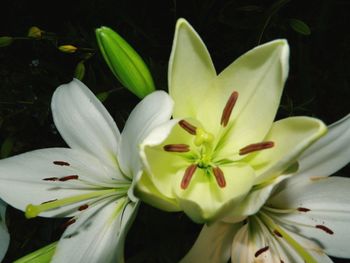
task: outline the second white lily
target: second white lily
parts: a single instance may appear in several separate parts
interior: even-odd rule
[[[171,99],[165,92],[159,91],[152,93],[139,103],[130,115],[121,134],[112,118],[102,104],[84,84],[74,79],[71,83],[61,86],[55,91],[52,101],[52,111],[55,124],[60,133],[70,148],[52,148],[37,150],[12,157],[0,161],[0,195],[5,201],[18,209],[25,210],[28,218],[39,216],[50,217],[72,217],[65,225],[66,229],[57,246],[52,262],[124,262],[123,255],[125,235],[135,216],[140,201],[133,194],[134,183],[138,180],[141,172],[141,165],[138,152],[138,145],[153,128],[170,118],[172,111],[173,103]]]

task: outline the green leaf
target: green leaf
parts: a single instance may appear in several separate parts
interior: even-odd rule
[[[50,262],[53,256],[58,242],[54,242],[46,246],[27,255],[13,262],[16,263],[46,263]]]
[[[300,34],[305,35],[309,35],[311,34],[311,30],[309,26],[304,22],[301,20],[292,18],[288,20],[289,24],[293,30]]]

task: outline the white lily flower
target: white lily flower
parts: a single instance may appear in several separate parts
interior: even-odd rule
[[[1,200],[0,201],[0,262],[2,261],[7,251],[9,245],[10,239],[10,237],[7,228],[5,218],[7,204]]]
[[[248,217],[242,222],[234,222],[234,218],[228,218],[208,226],[204,226],[195,244],[181,262],[186,263],[196,262],[207,263],[226,263],[231,257],[231,262],[241,262],[245,263],[256,262],[278,263],[285,262],[297,263],[302,262],[312,263],[317,262],[333,262],[327,255],[350,259],[349,243],[350,239],[350,230],[349,226],[350,218],[350,179],[339,177],[327,177],[348,164],[350,160],[350,114],[336,123],[330,126],[329,133],[314,144],[299,159],[299,172],[277,185],[273,184],[252,192],[245,204],[251,207],[243,209]]]
[[[138,145],[152,129],[170,118],[172,111],[173,103],[170,97],[163,91],[157,91],[144,98],[131,113],[121,134],[112,118],[102,104],[84,84],[76,79],[69,83],[58,87],[52,98],[52,112],[55,125],[70,148],[52,148],[36,150],[9,158],[0,161],[0,188],[1,198],[18,209],[25,210],[28,218],[39,216],[50,217],[72,217],[66,224],[67,228],[60,239],[52,262],[124,262],[123,251],[125,235],[136,214],[140,202],[133,194],[134,183],[138,180],[141,172],[141,164],[139,160]]]

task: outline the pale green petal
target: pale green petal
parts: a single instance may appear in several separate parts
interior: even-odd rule
[[[207,96],[207,92],[212,86],[213,79],[217,76],[208,51],[206,47],[199,36],[187,21],[183,19],[178,19],[169,63],[168,78],[169,92],[175,102],[174,114],[173,115],[175,118],[180,117],[191,117],[196,118],[202,102]]]
[[[238,229],[243,225],[241,223],[235,224],[230,224],[217,221],[210,226],[204,225],[198,237],[190,251],[186,255],[179,263],[192,263],[196,262],[205,263],[227,263],[230,257],[231,253],[231,249],[233,238]]]
[[[180,206],[187,215],[194,221],[199,223],[217,220],[231,212],[232,208],[238,204],[250,190],[254,181],[255,175],[253,170],[251,167],[244,165],[233,165],[231,166],[220,166],[221,170],[223,171],[226,182],[226,186],[222,188],[218,186],[215,178],[213,175],[205,174],[204,170],[197,168],[197,169],[187,189],[183,190],[180,186],[185,170],[184,168],[174,175],[173,185],[173,190],[178,200]]]
[[[114,121],[103,105],[96,97],[83,83],[76,79],[69,83],[59,86],[53,94],[51,106],[54,122],[58,130],[65,141],[71,148],[81,150],[93,155],[103,161],[106,165],[117,168],[116,158],[120,136],[119,131]]]
[[[307,185],[304,180],[296,181],[292,186],[285,188],[268,201],[270,207],[282,209],[286,209],[302,207],[312,210],[311,211],[302,213],[291,213],[280,216],[281,220],[288,220],[289,227],[292,231],[296,231],[301,235],[319,242],[324,249],[326,253],[333,256],[350,258],[350,253],[348,244],[350,233],[349,223],[350,221],[350,196],[349,192],[350,186],[350,178],[329,177],[316,181],[310,181]],[[314,226],[323,225],[335,233],[330,234]]]
[[[204,126],[211,125],[211,130],[220,127],[220,119],[224,108],[232,92],[237,90],[238,94],[238,98],[233,110],[226,130],[230,129],[225,140],[220,147],[221,148],[220,155],[226,156],[249,144],[259,142],[267,133],[270,128],[275,116],[280,100],[284,85],[288,72],[289,46],[285,40],[276,40],[254,48],[242,55],[223,71],[218,77],[213,88],[207,94],[208,101],[202,102],[202,107],[198,109],[198,117],[202,122]]]
[[[252,153],[246,157],[254,168],[257,175],[256,184],[280,174],[291,165],[293,164],[302,152],[319,138],[326,133],[326,126],[320,120],[307,117],[291,117],[275,122],[268,134],[264,139],[264,141],[273,141],[275,145],[273,148],[260,151],[256,153]]]
[[[181,210],[177,203],[176,199],[172,199],[168,198],[161,193],[154,185],[147,174],[144,173],[139,181],[136,185],[135,193],[136,197],[140,198],[142,201],[152,206],[162,210],[170,212],[177,211],[181,211]]]
[[[126,123],[122,133],[118,157],[119,164],[125,175],[131,178],[135,177],[138,172],[141,168],[141,163],[139,155],[139,145],[148,135],[154,128],[169,120],[172,114],[173,102],[169,95],[163,91],[156,91],[145,97],[134,109],[131,113]]]

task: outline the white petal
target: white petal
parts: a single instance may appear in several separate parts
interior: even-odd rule
[[[36,205],[50,200],[63,198],[88,193],[104,187],[112,188],[116,184],[128,185],[130,182],[123,178],[117,172],[102,164],[99,160],[92,156],[80,151],[66,148],[50,148],[29,152],[5,159],[0,160],[0,197],[9,204],[21,210],[25,210],[26,206],[31,203]],[[57,209],[46,212],[39,215],[46,216],[61,215],[82,204],[78,203],[74,205],[63,206]],[[80,180],[56,181],[48,181],[42,179],[49,178],[61,178],[70,175],[78,175]],[[54,165],[55,161],[65,162],[70,165]]]
[[[299,176],[312,177],[328,176],[336,172],[350,162],[350,114],[330,126],[327,134],[319,140],[303,153],[299,160],[299,168],[298,174]],[[293,178],[297,179],[299,178],[295,177]]]
[[[264,204],[279,183],[284,180],[290,177],[288,174],[283,176],[279,176],[270,183],[262,187],[258,185],[258,186],[254,187],[240,203],[237,207],[233,208],[231,214],[223,219],[224,222],[236,222],[247,216],[257,213]]]
[[[190,251],[186,255],[179,263],[192,263],[196,262],[207,263],[226,263],[230,257],[233,238],[237,230],[241,227],[242,223],[236,224],[231,224],[220,222],[216,222],[209,226],[204,225],[196,241]]]
[[[139,204],[130,202],[126,199],[121,199],[117,201],[109,201],[109,203],[104,202],[85,211],[85,215],[78,218],[78,220],[65,231],[57,246],[55,254],[52,260],[53,263],[69,262],[82,263],[97,263],[102,262],[106,263],[113,262],[124,262],[124,243],[127,232],[133,221]],[[75,223],[78,227],[73,227]]]
[[[316,241],[321,244],[327,254],[334,256],[350,258],[349,244],[350,230],[349,226],[350,218],[350,178],[330,177],[317,181],[311,182],[307,185],[303,180],[299,183],[295,183],[291,186],[282,190],[269,201],[269,206],[282,209],[288,209],[301,207],[311,209],[309,212],[292,213],[281,215],[280,218],[284,220],[288,220],[291,228],[295,231],[299,231],[299,234],[308,238]],[[324,226],[331,230],[333,234],[321,229],[315,226]]]
[[[0,201],[0,262],[3,259],[7,251],[9,244],[10,240],[10,236],[6,225],[5,216],[7,204],[1,200]]]
[[[139,154],[139,145],[154,128],[169,120],[171,116],[173,107],[173,101],[167,93],[163,91],[156,91],[145,97],[134,109],[131,113],[126,123],[121,136],[121,140],[118,158],[119,163],[125,175],[129,177],[134,177],[141,168],[141,164]]]
[[[117,165],[116,159],[120,134],[115,122],[102,104],[95,96],[83,83],[76,79],[71,82],[60,86],[54,92],[51,105],[53,117],[55,124],[61,135],[71,148],[82,150],[93,155],[112,167]]]

